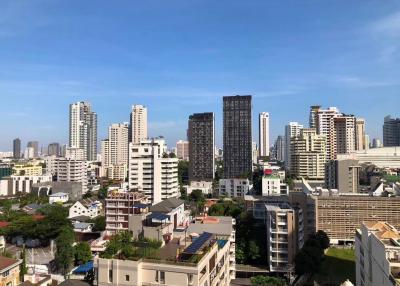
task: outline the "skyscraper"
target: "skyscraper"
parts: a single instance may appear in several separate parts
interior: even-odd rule
[[[60,144],[58,143],[50,143],[48,146],[48,152],[47,152],[49,156],[60,156]]]
[[[78,102],[76,103],[70,104],[69,113],[69,147],[74,148],[79,148],[84,150],[84,155],[88,161],[95,161],[97,158],[97,114],[91,110],[91,104],[87,102]]]
[[[189,153],[189,181],[211,181],[214,179],[215,165],[215,158],[214,154],[215,146],[215,124],[214,113],[197,113],[190,115],[188,125]]]
[[[251,95],[243,96],[236,95],[238,96],[227,96],[223,97],[223,132],[224,178],[236,178],[250,175],[252,171],[252,99]]]
[[[368,149],[367,146],[366,141],[365,124],[365,120],[362,118],[357,118],[356,121],[356,145],[355,149],[358,150],[363,150]]]
[[[400,118],[393,118],[392,119],[390,115],[384,118],[383,133],[383,145],[386,147],[396,146],[400,146]]]
[[[277,138],[274,148],[276,153],[276,160],[280,161],[280,162],[284,161],[285,157],[285,143],[284,136],[279,135]]]
[[[177,158],[182,160],[189,161],[189,142],[184,140],[178,140],[176,144],[176,154]]]
[[[285,138],[284,149],[285,147],[284,156],[284,160],[286,169],[289,169],[290,167],[291,153],[290,155],[291,150],[290,149],[291,139],[298,136],[300,134],[300,130],[303,129],[303,125],[302,125],[297,122],[289,122],[289,124],[285,126]]]
[[[269,113],[265,112],[263,112],[259,114],[259,153],[260,157],[262,157],[269,156],[270,151],[269,134]]]
[[[28,141],[27,147],[30,148],[30,147],[33,148],[33,158],[38,158],[39,156],[39,145],[38,141],[30,141],[29,143]]]
[[[342,115],[334,118],[334,130],[335,134],[334,134],[336,141],[335,147],[333,149],[335,152],[335,159],[337,154],[348,154],[354,152],[356,147],[356,118],[351,115]]]
[[[140,141],[148,138],[147,114],[147,108],[141,105],[133,105],[130,117],[130,127],[129,142],[136,144],[140,143]]]
[[[21,157],[21,140],[18,138],[17,138],[13,140],[13,158],[16,159],[20,159]]]

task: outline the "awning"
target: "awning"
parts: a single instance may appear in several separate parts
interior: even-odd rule
[[[134,204],[133,207],[134,208],[144,209],[148,207],[148,205],[146,204],[137,203],[139,204]]]
[[[93,261],[90,261],[85,264],[80,265],[80,266],[72,272],[75,274],[84,274],[90,271],[94,268],[93,263]]]

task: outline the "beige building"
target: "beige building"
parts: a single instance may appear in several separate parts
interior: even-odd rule
[[[290,163],[291,167],[290,168],[291,174],[297,177],[303,177],[312,180],[319,180],[325,178],[325,165],[327,157],[326,135],[318,135],[315,129],[301,129],[300,135],[291,139],[290,150],[290,154],[291,158]]]
[[[398,230],[388,223],[380,221],[370,221],[362,224],[361,229],[357,229],[356,234],[356,286],[393,286],[400,285],[400,234]]]
[[[108,139],[102,140],[101,144],[102,166],[108,178],[113,179],[125,179],[127,173],[128,153],[129,150],[128,145],[129,131],[129,127],[128,123],[121,123],[117,124],[113,124],[109,126],[108,135]]]
[[[338,154],[348,154],[352,152],[356,149],[356,118],[351,115],[343,115],[334,118],[334,129],[335,143],[334,148],[335,156]]]
[[[177,158],[182,160],[189,161],[189,143],[188,141],[180,140],[176,143],[176,145],[177,155],[176,153]]]
[[[0,257],[0,286],[16,286],[20,284],[20,265],[22,262],[22,260],[18,260],[1,256]]]
[[[139,144],[141,140],[147,139],[148,137],[147,111],[147,108],[141,105],[133,105],[132,108],[131,112],[130,131],[130,138],[129,142],[131,142],[135,144]]]
[[[268,112],[263,112],[259,114],[259,156],[262,157],[269,156],[270,154],[270,137],[269,126],[270,116]]]
[[[365,130],[365,119],[361,118],[357,118],[356,121],[356,134],[355,138],[356,142],[355,150],[364,150],[368,149],[368,145],[366,137],[367,136]]]
[[[178,159],[166,156],[167,147],[163,138],[158,138],[154,139],[142,140],[139,144],[130,144],[129,151],[129,166],[128,170],[129,184],[129,189],[137,190],[145,194],[152,203],[157,203],[165,199],[179,196],[178,171]]]
[[[338,158],[339,159],[327,161],[325,179],[325,184],[328,189],[338,189],[342,193],[358,193],[360,188],[359,179],[360,181],[360,175],[359,175],[361,167],[356,160],[349,159],[345,158],[344,159]]]

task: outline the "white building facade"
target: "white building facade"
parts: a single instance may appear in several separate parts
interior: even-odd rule
[[[259,153],[260,157],[270,156],[270,148],[269,123],[270,119],[269,117],[269,113],[265,112],[263,112],[259,114]]]

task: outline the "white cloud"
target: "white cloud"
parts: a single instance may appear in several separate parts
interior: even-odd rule
[[[397,12],[387,16],[377,21],[372,24],[371,31],[377,35],[378,36],[387,36],[399,38],[400,36],[400,11],[397,11]]]

